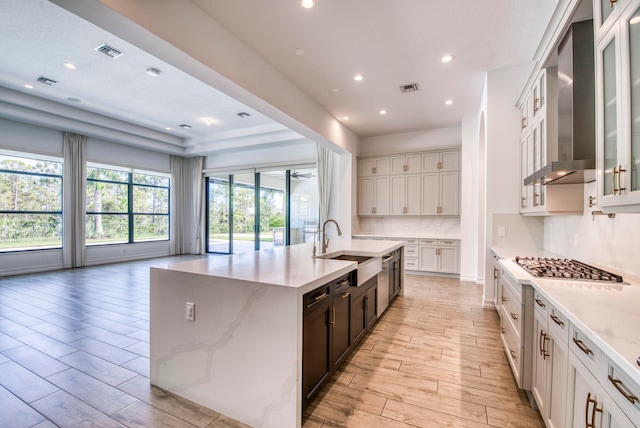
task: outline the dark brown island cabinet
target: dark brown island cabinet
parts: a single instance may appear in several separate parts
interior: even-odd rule
[[[401,276],[401,264],[402,262],[400,249],[398,249],[389,254],[388,257],[392,257],[389,263],[390,268],[389,275],[389,303],[400,293],[402,281]]]
[[[348,356],[354,347],[364,336],[377,319],[377,276],[357,287],[356,270],[345,275],[308,293],[303,296],[303,329],[302,386],[303,390],[302,407],[304,411],[336,370]]]

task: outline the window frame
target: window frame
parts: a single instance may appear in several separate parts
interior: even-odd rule
[[[127,212],[117,212],[104,211],[98,212],[85,210],[85,215],[117,215],[126,216],[128,229],[127,238],[127,242],[97,242],[88,244],[85,232],[85,247],[90,247],[106,245],[117,245],[156,242],[166,242],[171,240],[171,175],[166,173],[130,168],[125,168],[112,165],[101,164],[92,162],[86,162],[87,175],[86,184],[90,182],[123,185],[127,185]],[[137,187],[164,189],[167,191],[167,208],[166,213],[160,213],[142,212],[134,211],[134,188]],[[167,218],[167,238],[135,240],[135,222],[136,216],[159,216]],[[127,174],[127,181],[121,181],[93,178],[88,178],[88,168],[102,169],[123,172]],[[166,178],[168,182],[167,186],[139,183],[134,183],[134,175],[142,175]],[[88,186],[85,189],[85,195],[87,190]]]
[[[25,248],[27,247],[0,249],[0,254],[37,251],[58,250],[63,249],[63,233],[64,235],[63,224],[64,220],[63,213],[63,187],[64,159],[58,157],[38,154],[5,150],[0,150],[0,155],[20,159],[27,159],[37,161],[54,162],[60,164],[61,170],[60,174],[54,174],[48,173],[23,171],[0,168],[0,174],[10,174],[34,177],[39,177],[59,179],[59,191],[60,209],[47,211],[43,210],[4,210],[0,209],[0,215],[56,215],[60,217],[60,245],[52,246]]]

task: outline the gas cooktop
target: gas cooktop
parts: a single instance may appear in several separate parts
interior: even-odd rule
[[[618,282],[617,283],[623,282],[623,278],[620,276],[575,260],[550,258],[520,257],[516,257],[515,261],[534,277],[598,281]]]

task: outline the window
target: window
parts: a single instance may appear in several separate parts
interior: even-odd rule
[[[4,151],[0,156],[0,252],[52,248],[62,248],[62,172],[63,164],[61,159],[44,157],[29,157],[25,154],[14,155]]]
[[[86,245],[117,243],[128,243],[169,239],[169,191],[170,181],[168,175],[112,167],[93,164],[87,165],[86,214]]]

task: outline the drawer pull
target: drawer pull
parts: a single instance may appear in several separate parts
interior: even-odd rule
[[[638,397],[625,391],[625,389],[623,389],[623,385],[622,381],[618,379],[614,379],[611,375],[607,375],[609,380],[615,387],[631,404],[635,404],[636,401],[638,401]]]
[[[312,298],[314,302],[322,299],[328,295],[328,293],[326,292],[319,294],[315,296]]]
[[[536,298],[535,300],[538,305],[543,308],[546,308],[546,306],[541,300]]]
[[[585,415],[586,428],[596,428],[595,421],[596,412],[602,412],[602,408],[598,409],[597,406],[598,403],[597,400],[591,398],[592,395],[589,391],[587,398],[586,404]],[[593,408],[591,414],[591,422],[589,422],[589,404],[593,402]]]
[[[513,359],[516,360],[517,360],[517,356],[515,352],[512,350],[510,350],[510,354]]]
[[[335,327],[335,307],[332,306],[330,309],[331,314],[331,318],[329,322],[332,327]]]
[[[564,322],[560,320],[557,316],[553,315],[550,315],[550,318],[558,325],[564,327]]]
[[[507,298],[503,296],[502,299],[501,297],[502,302],[507,302],[508,299]]]
[[[582,341],[575,338],[573,338],[573,341],[578,347],[583,352],[588,355],[589,354],[593,354],[592,350],[585,346]]]
[[[506,332],[504,328],[505,327],[501,327],[501,333],[504,334]]]
[[[336,284],[339,286],[343,286],[346,285],[350,283],[350,278],[349,280],[348,278],[343,280]]]
[[[350,292],[346,292],[342,293],[339,297],[340,299],[344,299],[350,295]]]
[[[518,318],[517,314],[513,313],[510,314],[513,319],[517,321],[518,319]]]

